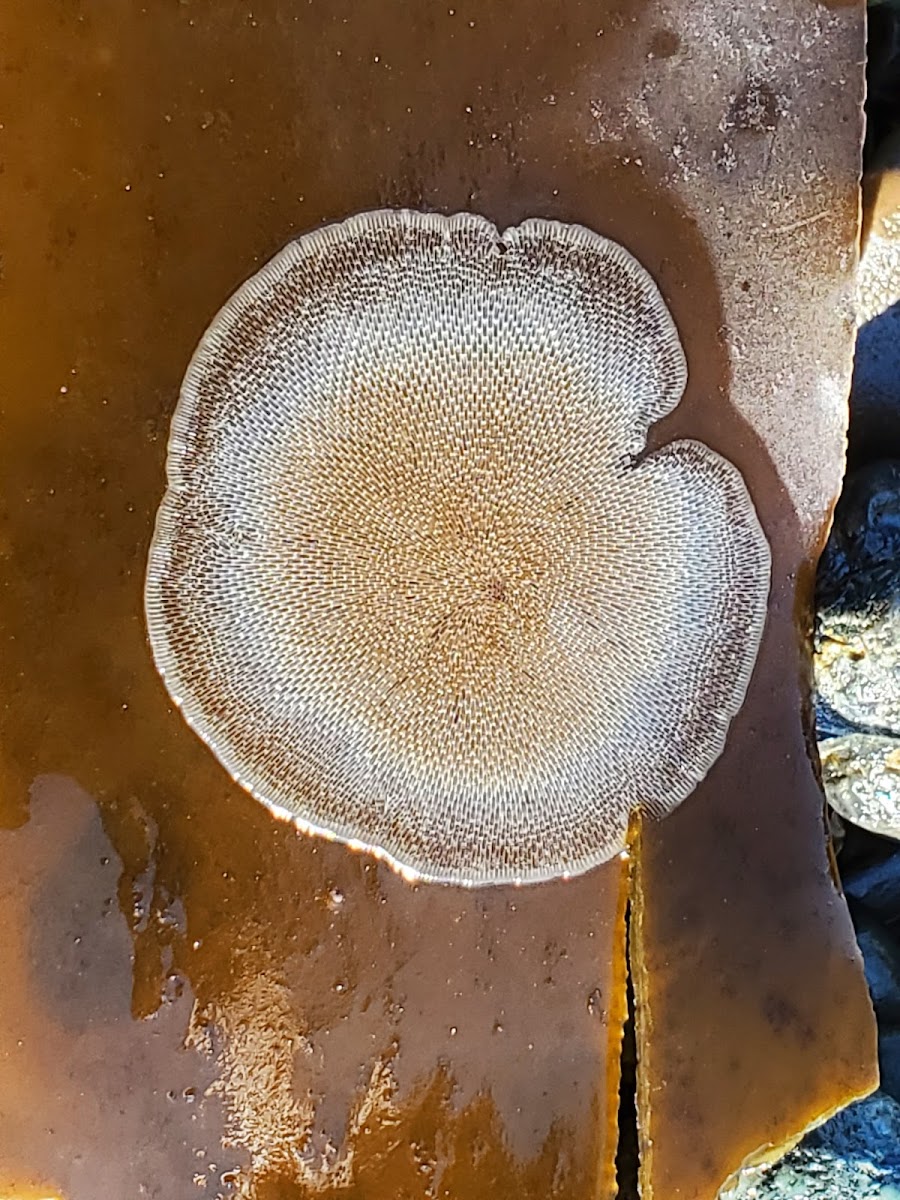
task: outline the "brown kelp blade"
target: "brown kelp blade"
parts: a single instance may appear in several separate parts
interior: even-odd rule
[[[230,814],[222,829],[192,847],[190,825],[167,829],[148,789],[110,813],[66,776],[41,776],[31,789],[29,821],[16,830],[0,830],[0,882],[3,1054],[0,1058],[0,1188],[4,1194],[131,1196],[159,1187],[183,1195],[201,1186],[223,1196],[341,1196],[352,1186],[371,1196],[581,1197],[613,1195],[627,863],[617,862],[572,884],[478,891],[409,885],[338,846],[318,846],[241,797],[217,796]],[[179,877],[177,861],[183,853],[203,858]]]
[[[272,1199],[347,1193],[348,1179],[368,1196],[576,1197],[612,1194],[619,1034],[624,1011],[623,863],[573,881],[490,893],[416,889],[343,848],[296,835],[230,782],[169,707],[145,643],[140,599],[152,519],[164,486],[165,438],[180,379],[204,326],[229,292],[294,233],[381,205],[481,212],[502,227],[536,214],[582,224],[627,245],[659,284],[684,339],[691,381],[672,436],[697,437],[734,460],[747,481],[779,558],[769,647],[758,678],[780,698],[770,719],[734,725],[735,753],[676,817],[698,837],[667,843],[669,821],[644,835],[642,923],[650,1019],[647,1195],[709,1197],[742,1157],[871,1086],[871,1025],[843,908],[827,884],[816,797],[799,728],[800,693],[783,685],[799,671],[792,576],[814,552],[840,479],[855,214],[853,184],[860,131],[861,7],[786,0],[775,19],[761,0],[740,7],[740,26],[725,32],[715,5],[679,0],[665,16],[639,0],[478,5],[260,3],[249,6],[58,4],[36,0],[2,14],[3,258],[3,553],[0,886],[4,1076],[0,1188],[72,1195],[209,1192]],[[690,1108],[658,1099],[678,1055],[704,1062],[721,945],[747,932],[773,997],[770,1023],[748,995],[726,1009],[735,1020],[692,1092],[700,1125],[724,1108],[723,1078],[759,1100],[716,1128],[716,1151],[689,1182],[675,1174]],[[802,1095],[789,1089],[775,1129],[761,1117],[786,1044]],[[741,870],[741,923],[709,926],[736,898],[716,864]],[[777,1024],[802,984],[819,1007]],[[756,911],[764,879],[789,893]],[[776,952],[782,942],[806,950],[790,971]],[[697,992],[696,1021],[678,1000],[687,979]],[[734,1068],[725,1048],[733,1035],[749,1048]],[[806,1050],[792,1030],[814,1030]]]
[[[852,352],[861,121],[862,7],[790,4],[790,31],[762,66],[756,49],[774,44],[772,17],[757,5],[744,6],[736,22],[701,39],[684,4],[672,23],[684,55],[676,72],[686,88],[690,71],[705,73],[704,104],[723,115],[713,134],[697,125],[683,137],[684,187],[709,238],[713,269],[721,284],[720,326],[731,369],[678,413],[659,433],[661,440],[689,428],[704,438],[718,430],[720,447],[741,467],[773,545],[773,578],[767,626],[744,708],[734,722],[726,752],[688,803],[663,824],[644,824],[637,862],[631,943],[638,1016],[639,1108],[644,1196],[710,1199],[742,1166],[777,1157],[809,1127],[876,1085],[874,1021],[849,918],[831,871],[823,835],[823,800],[809,738],[810,614],[815,563],[840,486]],[[821,118],[826,95],[835,98],[828,123]]]

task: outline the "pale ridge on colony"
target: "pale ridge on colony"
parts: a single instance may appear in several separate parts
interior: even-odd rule
[[[633,808],[662,817],[688,796],[722,751],[730,722],[743,701],[765,621],[770,567],[768,546],[740,474],[700,442],[679,441],[639,460],[650,424],[677,406],[686,382],[685,359],[673,321],[651,277],[622,247],[582,227],[532,219],[503,233],[479,216],[379,210],[318,230],[294,241],[235,294],[208,328],[188,368],[170,432],[167,489],[150,552],[144,600],[156,665],[188,722],[240,784],[282,816],[385,858],[409,876],[468,884],[535,881],[584,871],[621,851]]]

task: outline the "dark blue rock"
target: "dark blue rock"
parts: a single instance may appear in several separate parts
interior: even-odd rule
[[[866,977],[879,1025],[900,1025],[900,947],[895,938],[875,916],[858,903],[851,901],[851,911],[858,943],[863,956]]]
[[[900,1103],[900,1027],[888,1028],[880,1029],[878,1043],[879,1065],[881,1076],[881,1089]]]
[[[900,921],[900,849],[883,858],[854,867],[846,871],[842,868],[841,872],[843,889],[848,899],[862,903],[884,926]]]

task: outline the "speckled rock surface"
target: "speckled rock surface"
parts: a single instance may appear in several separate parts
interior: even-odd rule
[[[886,837],[900,838],[900,739],[879,734],[852,733],[824,740],[820,747],[823,780],[829,803],[843,816],[860,826]]]
[[[829,801],[842,816],[883,836],[900,837],[900,461],[890,460],[867,465],[849,476],[835,514],[834,526],[819,566],[817,597],[816,653],[817,719],[824,784]]]
[[[816,636],[816,680],[820,702],[826,706],[825,719],[839,719],[846,727],[900,734],[900,462],[891,460],[868,465],[849,476],[835,514],[834,525],[819,566],[817,595],[818,613]]]
[[[801,1144],[773,1166],[746,1172],[735,1188],[722,1194],[728,1200],[900,1200],[900,1104],[881,1091],[846,1109],[809,1135]]]

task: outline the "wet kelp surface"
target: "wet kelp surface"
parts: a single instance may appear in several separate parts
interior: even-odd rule
[[[0,800],[0,1188],[76,1197],[138,1195],[576,1197],[614,1193],[619,1042],[625,1006],[624,919],[630,864],[619,860],[575,881],[485,891],[409,885],[372,862],[278,824],[229,780],[170,707],[146,647],[141,602],[146,552],[161,491],[167,426],[183,370],[203,328],[229,292],[296,232],[381,204],[479,211],[502,226],[535,214],[583,223],[627,245],[660,284],[684,340],[691,377],[685,402],[654,438],[697,436],[733,460],[746,477],[775,554],[770,620],[750,693],[719,765],[672,819],[641,831],[632,940],[638,1010],[639,1114],[645,1195],[706,1200],[745,1159],[785,1143],[806,1125],[874,1084],[871,1013],[848,920],[828,869],[818,788],[803,729],[810,571],[840,482],[852,334],[862,47],[861,7],[792,0],[774,12],[757,2],[724,19],[705,4],[571,3],[504,5],[301,4],[33,3],[6,7],[0,49],[3,387],[2,796]]]

